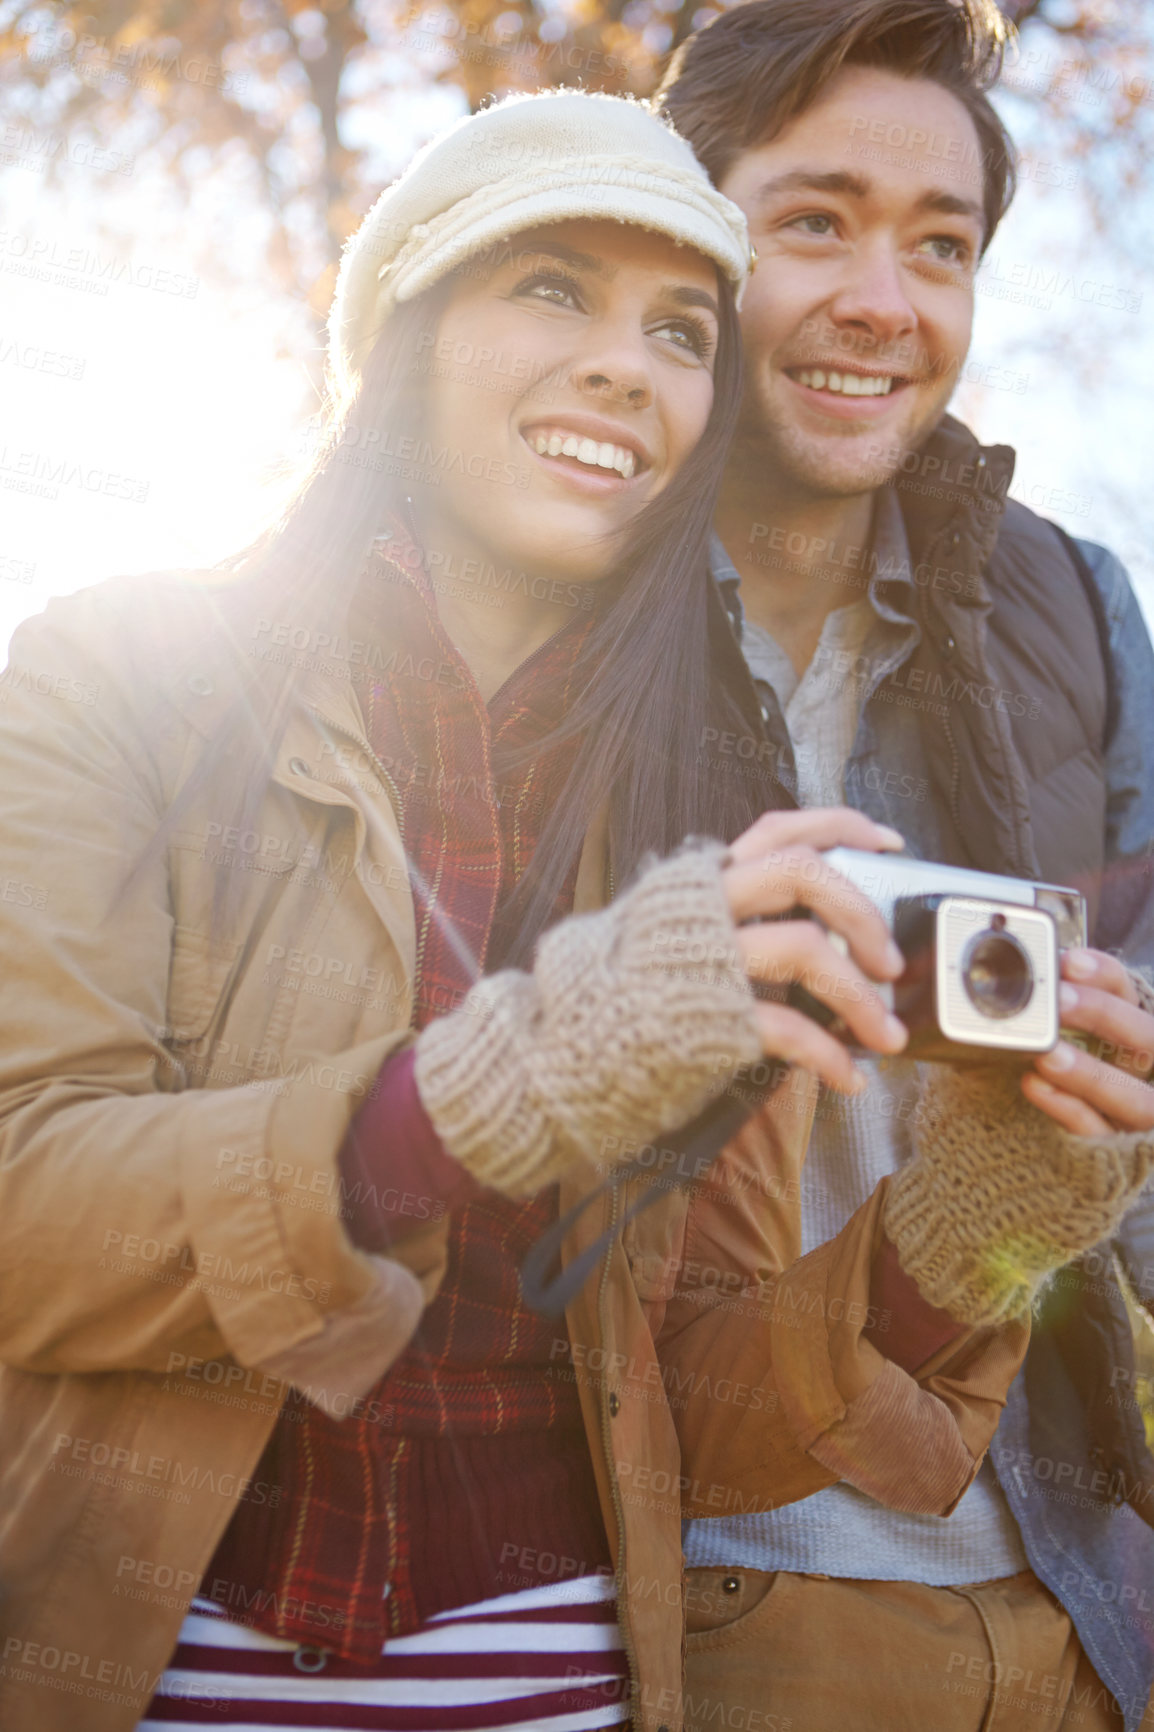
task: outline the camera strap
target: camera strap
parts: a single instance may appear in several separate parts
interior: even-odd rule
[[[781,1082],[780,1069],[773,1066],[771,1078],[763,1085],[754,1085],[747,1070],[736,1071],[729,1088],[741,1084],[741,1099],[728,1092],[717,1097],[701,1113],[662,1141],[659,1172],[654,1173],[651,1163],[636,1161],[618,1163],[596,1189],[587,1194],[532,1245],[521,1266],[522,1299],[529,1308],[543,1317],[559,1318],[601,1262],[617,1236],[635,1218],[672,1191],[688,1187],[701,1180],[724,1147]],[[572,1261],[562,1266],[561,1255],[565,1239],[585,1212],[626,1181],[647,1176],[651,1181],[635,1202]]]

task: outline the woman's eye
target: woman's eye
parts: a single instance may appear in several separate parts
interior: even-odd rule
[[[546,301],[552,304],[567,306],[577,306],[579,302],[577,286],[571,279],[555,275],[535,274],[518,285],[515,294]]]
[[[668,321],[655,328],[655,334],[667,336],[675,346],[701,359],[707,359],[716,343],[712,331],[703,324],[693,320],[679,319]]]

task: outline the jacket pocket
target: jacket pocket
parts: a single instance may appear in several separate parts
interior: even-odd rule
[[[761,1640],[769,1624],[781,1614],[783,1602],[790,1597],[795,1582],[787,1572],[767,1572],[741,1567],[732,1568],[690,1567],[685,1574],[685,1618],[687,1653]]]
[[[667,1303],[673,1296],[683,1262],[689,1201],[688,1193],[682,1189],[673,1189],[662,1200],[635,1217],[624,1229],[622,1241],[638,1296],[643,1303]],[[644,1185],[630,1182],[625,1188],[623,1207],[627,1208],[641,1195]]]

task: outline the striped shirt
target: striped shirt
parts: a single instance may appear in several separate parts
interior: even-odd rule
[[[171,1661],[136,1732],[162,1732],[205,1727],[313,1729],[385,1732],[587,1732],[626,1725],[627,1664],[616,1619],[616,1589],[612,1576],[594,1575],[483,1601],[436,1615],[411,1634],[386,1640],[376,1665],[356,1665],[235,1623],[209,1601],[194,1599]]]

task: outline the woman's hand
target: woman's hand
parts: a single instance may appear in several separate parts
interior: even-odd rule
[[[767,815],[726,852],[716,843],[697,844],[649,865],[609,907],[561,921],[540,939],[531,972],[504,971],[479,981],[459,1008],[429,1025],[419,1036],[413,1074],[426,1109],[445,1147],[481,1181],[515,1195],[536,1189],[579,1161],[601,1172],[635,1146],[685,1124],[722,1090],[736,1071],[757,1063],[763,1053],[802,1065],[838,1088],[853,1092],[859,1074],[844,1046],[801,1013],[783,1004],[758,1002],[750,985],[786,989],[795,980],[841,1015],[857,1040],[882,1053],[902,1050],[907,1033],[887,1012],[870,981],[896,977],[902,963],[876,908],[822,859],[819,850],[838,845],[877,850],[898,848],[900,836],[849,810]],[[789,912],[801,905],[814,909],[829,930],[806,918],[737,926]]]
[[[1096,1137],[1115,1132],[1147,1131],[1154,1127],[1154,1090],[1148,1081],[1154,1068],[1154,1018],[1148,1007],[1153,998],[1148,987],[1142,992],[1135,978],[1120,960],[1096,950],[1075,949],[1062,953],[1061,966],[1060,1008],[1062,1027],[1094,1038],[1101,1043],[1097,1056],[1063,1040],[1052,1052],[1040,1055],[1022,1076],[1021,1089],[1027,1099],[1064,1129],[1078,1136]]]
[[[749,980],[761,991],[779,991],[783,1000],[789,985],[796,983],[834,1010],[860,1044],[884,1055],[902,1051],[908,1037],[905,1027],[886,1008],[872,983],[893,981],[902,971],[904,961],[880,913],[866,897],[822,858],[822,851],[839,846],[872,851],[900,851],[905,845],[899,834],[846,807],[766,814],[732,845],[723,875],[725,894],[738,931],[739,954]],[[867,1083],[844,1044],[799,1010],[763,999],[755,1008],[766,1055],[801,1066],[841,1093],[858,1093]],[[812,909],[822,923],[808,918],[774,919],[801,908]]]

